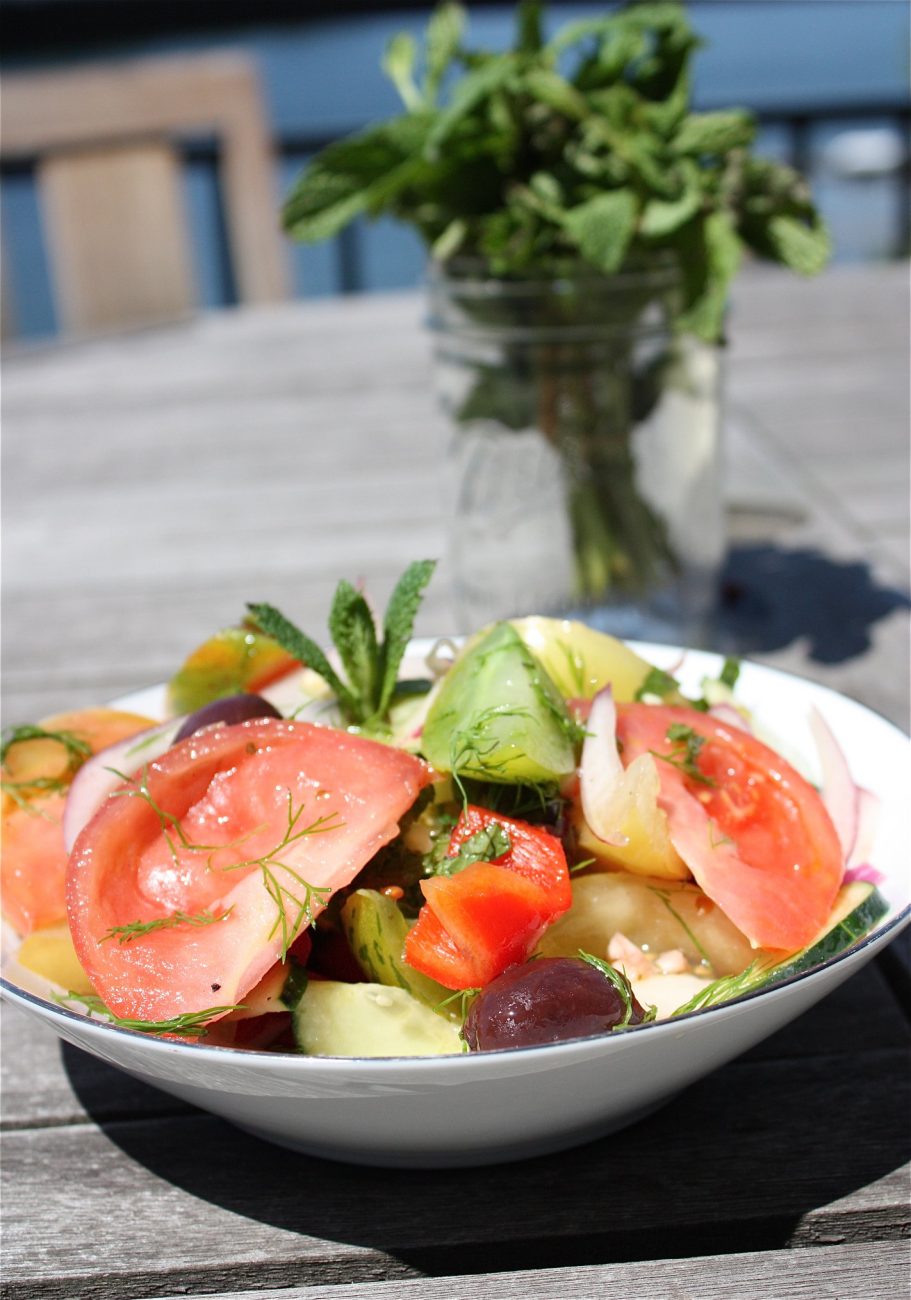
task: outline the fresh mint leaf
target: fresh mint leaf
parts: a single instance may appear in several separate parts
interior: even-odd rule
[[[605,272],[616,271],[621,264],[631,241],[635,225],[637,205],[635,195],[629,190],[619,190],[599,195],[565,213],[563,224],[588,260]]]
[[[344,579],[338,585],[329,616],[329,630],[348,680],[343,681],[317,643],[295,626],[273,606],[266,604],[249,604],[248,608],[255,625],[320,676],[330,686],[348,723],[383,727],[390,706],[396,693],[398,672],[424,590],[434,571],[436,561],[426,560],[411,564],[399,581],[390,599],[384,621],[384,641],[378,645],[375,623],[366,598]]]
[[[408,110],[413,110],[423,105],[423,98],[414,80],[414,71],[417,53],[416,43],[409,32],[401,32],[392,37],[388,44],[382,63],[383,70],[393,83]]]
[[[733,149],[745,147],[751,144],[756,134],[755,118],[744,110],[732,110],[689,115],[685,118],[672,142],[673,151],[679,154],[703,155],[710,154],[724,154]]]
[[[434,100],[444,77],[458,51],[467,20],[466,10],[460,5],[453,2],[440,5],[433,13],[427,29],[426,46],[426,67],[425,96],[430,101]]]
[[[436,260],[477,259],[495,277],[554,276],[581,261],[608,275],[632,263],[652,264],[657,251],[680,271],[684,290],[674,326],[713,343],[722,339],[727,292],[745,248],[806,275],[817,272],[829,256],[829,240],[804,180],[788,167],[751,155],[756,124],[741,108],[692,113],[693,55],[701,43],[680,0],[654,0],[625,4],[598,18],[569,24],[542,45],[541,5],[528,0],[518,8],[514,49],[498,54],[471,48],[465,39],[466,11],[453,2],[434,10],[420,51],[409,34],[393,38],[384,63],[405,101],[406,113],[329,147],[312,160],[285,204],[284,223],[294,237],[308,242],[330,237],[358,218],[388,214],[413,224]],[[491,304],[478,302],[472,309],[485,314]]]
[[[352,692],[342,681],[329,662],[320,646],[296,627],[272,605],[260,603],[248,603],[247,607],[256,625],[292,655],[318,674],[329,685],[345,712],[354,715],[358,712],[358,701]]]
[[[815,275],[824,267],[831,253],[831,240],[827,229],[821,219],[812,224],[791,215],[781,214],[772,217],[768,224],[767,231],[768,239],[779,261],[803,275]]]
[[[349,582],[342,580],[337,586],[329,617],[329,631],[353,691],[359,698],[368,714],[376,710],[378,703],[378,647],[374,619],[366,600]]]
[[[471,112],[479,104],[514,78],[518,66],[515,55],[508,54],[497,57],[491,57],[468,73],[457,85],[449,105],[441,111],[429,133],[426,147],[431,156],[444,143],[454,130]]]
[[[535,68],[524,74],[522,81],[523,87],[533,98],[571,119],[581,121],[588,117],[591,111],[585,97],[555,70],[546,68]]]
[[[399,667],[407,645],[412,635],[414,623],[424,590],[432,577],[437,562],[433,560],[425,560],[412,563],[400,579],[390,598],[384,618],[384,638],[379,661],[379,689],[377,711],[381,717],[386,711],[393,696]]]

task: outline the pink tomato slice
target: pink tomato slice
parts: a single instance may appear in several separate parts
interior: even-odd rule
[[[3,915],[19,934],[27,935],[36,930],[63,923],[66,914],[65,880],[68,855],[62,826],[68,791],[79,762],[70,762],[71,755],[62,738],[81,741],[85,752],[94,754],[150,727],[152,720],[141,715],[104,708],[91,708],[55,715],[42,721],[37,729],[46,735],[10,744],[3,768],[4,792],[2,803],[2,857],[0,861],[0,885]],[[12,788],[18,797],[6,792]]]
[[[397,833],[398,822],[432,774],[421,760],[378,742],[302,722],[264,719],[204,731],[177,745],[107,799],[76,840],[67,876],[68,916],[77,953],[99,995],[116,1015],[156,1022],[212,1007],[239,1005],[338,889],[348,884],[372,856]]]
[[[836,831],[817,791],[781,757],[746,732],[703,713],[681,707],[623,704],[618,706],[618,733],[624,766],[646,751],[656,755],[660,781],[659,805],[667,815],[671,841],[700,886],[756,947],[794,951],[808,944],[827,919],[844,872],[844,857]]]

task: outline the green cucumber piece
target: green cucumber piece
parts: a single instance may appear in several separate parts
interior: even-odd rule
[[[350,895],[341,911],[341,920],[349,946],[367,979],[381,985],[401,988],[423,1004],[449,1018],[455,1017],[452,991],[409,966],[404,959],[404,945],[409,928],[406,918],[392,899],[375,890],[359,889]]]
[[[440,771],[504,784],[537,784],[559,779],[573,771],[575,764],[575,730],[561,695],[548,674],[511,625],[503,621],[464,652],[449,671],[429,711],[421,736],[421,752]]]
[[[771,969],[770,976],[776,982],[807,971],[849,948],[866,935],[889,910],[889,905],[872,883],[855,881],[841,887],[827,925],[806,948]]]
[[[693,998],[674,1012],[675,1016],[715,1006],[811,970],[833,957],[847,950],[867,934],[889,910],[889,905],[873,884],[855,880],[840,889],[828,921],[812,941],[803,949],[781,961],[777,961],[767,953],[757,957],[745,971],[711,982]]]
[[[310,980],[292,1015],[293,1032],[298,1049],[306,1055],[348,1057],[410,1057],[460,1054],[463,1050],[458,1026],[433,1012],[403,989],[375,983],[350,984],[333,981]]]

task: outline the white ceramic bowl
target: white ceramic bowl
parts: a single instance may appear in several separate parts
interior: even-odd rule
[[[616,1034],[525,1049],[426,1059],[350,1059],[304,1057],[164,1041],[97,1022],[55,1004],[10,958],[4,966],[3,995],[65,1039],[142,1080],[216,1114],[262,1138],[302,1152],[369,1165],[439,1167],[485,1164],[548,1153],[603,1135],[628,1124],[797,1017],[859,969],[911,919],[907,812],[911,758],[907,737],[880,716],[832,691],[774,670],[744,664],[737,695],[781,738],[789,756],[813,754],[806,717],[815,703],[847,753],[856,782],[878,794],[882,806],[879,833],[870,860],[885,877],[880,888],[891,906],[888,915],[860,945],[802,976],[718,1008]],[[703,675],[718,673],[718,657],[689,651],[679,672],[685,686],[696,689]],[[640,646],[640,652],[660,666],[671,667],[680,655],[668,647]],[[147,711],[161,701],[159,690],[118,702]]]

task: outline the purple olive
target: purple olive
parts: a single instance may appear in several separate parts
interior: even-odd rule
[[[174,738],[174,744],[186,739],[204,728],[218,724],[231,725],[255,719],[270,718],[281,718],[281,714],[269,701],[256,694],[238,694],[216,700],[188,715]]]
[[[470,1008],[462,1034],[471,1051],[530,1046],[607,1033],[624,1022],[633,1025],[641,1023],[646,1014],[627,986],[629,1002],[608,977],[589,963],[579,958],[556,957],[536,959],[526,964],[512,967],[486,985]]]

